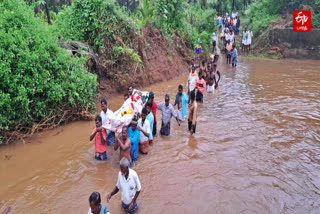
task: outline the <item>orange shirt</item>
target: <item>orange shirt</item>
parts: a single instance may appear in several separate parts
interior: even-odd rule
[[[106,142],[104,146],[102,143],[101,140],[100,132],[97,132],[95,136],[95,152],[99,153],[103,153],[107,151],[107,144]],[[103,137],[103,139],[107,140],[106,139],[106,130],[103,128],[101,132],[101,133]],[[94,128],[93,133],[92,131],[92,135],[96,130],[98,128]]]
[[[229,44],[227,44],[226,47],[227,50],[230,51],[232,50],[232,46],[231,43]]]

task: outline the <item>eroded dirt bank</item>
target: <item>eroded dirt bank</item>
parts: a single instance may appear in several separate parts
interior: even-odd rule
[[[126,92],[129,85],[132,84],[137,88],[145,87],[151,85],[151,84],[169,80],[186,73],[188,65],[191,59],[191,52],[185,44],[179,32],[175,32],[174,35],[170,41],[162,35],[159,30],[149,26],[141,31],[143,37],[138,44],[138,51],[143,63],[143,66],[139,66],[135,71],[128,74],[121,82],[112,80],[112,78],[105,76],[100,77],[98,90],[100,94],[100,97],[109,97],[113,95]]]

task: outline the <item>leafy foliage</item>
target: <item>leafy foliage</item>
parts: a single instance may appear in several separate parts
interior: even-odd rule
[[[249,19],[249,26],[252,27],[254,32],[258,35],[266,28],[269,26],[270,21],[279,18],[280,16],[287,15],[291,16],[294,9],[295,10],[303,9],[306,7],[312,10],[312,25],[315,27],[320,27],[320,0],[285,0],[281,1],[275,0],[262,0],[251,5],[247,15]]]
[[[85,109],[95,109],[94,94],[96,90],[96,75],[88,73],[84,68],[84,58],[72,58],[66,51],[61,49],[55,36],[41,20],[33,17],[33,9],[28,6],[21,0],[3,0],[0,4],[0,89],[0,131],[2,136],[5,131],[10,131],[22,125],[28,127],[35,123],[38,123],[54,115],[58,115],[57,119],[60,120],[63,116],[58,114],[62,111],[78,112]]]
[[[66,8],[63,13],[59,13],[55,25],[57,32],[61,35],[64,40],[75,40],[88,43],[94,50],[102,64],[104,74],[109,78],[119,83],[119,87],[125,86],[126,82],[122,81],[126,76],[123,75],[133,72],[142,67],[142,61],[138,52],[138,45],[141,37],[139,24],[135,18],[130,18],[124,10],[126,8],[121,8],[111,0],[75,0],[70,8]]]

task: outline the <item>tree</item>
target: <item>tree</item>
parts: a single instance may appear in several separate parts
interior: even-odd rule
[[[50,18],[50,14],[48,4],[48,0],[45,0],[45,7],[47,15],[49,25],[50,24],[51,24]]]
[[[52,0],[53,11],[57,14],[56,4],[56,0]]]

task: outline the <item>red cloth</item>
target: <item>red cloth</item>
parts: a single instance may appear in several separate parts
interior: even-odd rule
[[[101,139],[100,132],[97,132],[95,136],[95,152],[99,153],[103,153],[107,151],[107,144],[106,141],[104,145],[102,144]],[[106,131],[103,127],[101,133],[103,137],[103,139],[106,139]],[[93,134],[96,130],[96,129],[95,127],[92,133]]]
[[[156,115],[157,105],[153,100],[152,111],[152,112],[154,116],[154,125],[156,122]],[[152,130],[151,129],[151,131],[152,131]]]

